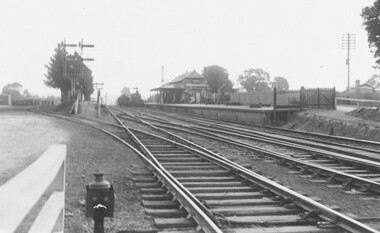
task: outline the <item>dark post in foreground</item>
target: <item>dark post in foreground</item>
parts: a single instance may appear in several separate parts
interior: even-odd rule
[[[275,86],[273,89],[273,117],[272,126],[276,126],[277,122],[277,89]]]
[[[115,196],[113,186],[109,182],[104,179],[104,173],[94,173],[95,180],[88,185],[86,185],[86,217],[90,218],[91,216],[94,220],[94,233],[104,233],[104,217],[113,217],[114,212],[114,208]]]

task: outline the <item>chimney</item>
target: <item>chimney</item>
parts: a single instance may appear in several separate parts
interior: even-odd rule
[[[360,85],[360,80],[356,80],[355,83],[355,87],[359,87]]]
[[[355,83],[355,87],[357,95],[358,94],[360,94],[360,87],[359,89],[360,85],[360,80],[356,80]]]
[[[164,66],[162,66],[161,69],[161,85],[165,84],[164,83]]]

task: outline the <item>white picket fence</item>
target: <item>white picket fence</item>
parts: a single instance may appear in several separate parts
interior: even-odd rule
[[[9,181],[0,187],[0,233],[9,233],[14,232],[37,202],[43,194],[52,193],[44,204],[37,217],[30,228],[29,233],[63,232],[64,220],[64,204],[65,182],[65,162],[67,149],[65,145],[51,145],[37,160]]]

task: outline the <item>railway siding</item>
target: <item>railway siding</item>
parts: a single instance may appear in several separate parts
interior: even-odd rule
[[[355,227],[364,228],[359,231],[372,231],[366,226],[346,217],[304,197],[294,192],[293,195],[290,195],[293,191],[277,187],[278,184],[265,178],[259,176],[253,173],[249,170],[232,163],[224,158],[216,156],[211,157],[199,149],[192,149],[188,146],[181,145],[171,140],[160,137],[160,140],[165,140],[160,146],[148,144],[144,146],[149,153],[153,154],[164,167],[170,162],[169,166],[173,166],[173,162],[183,167],[181,170],[174,169],[169,171],[174,177],[196,179],[196,176],[206,177],[223,176],[230,176],[231,172],[245,178],[239,182],[234,181],[230,182],[222,182],[232,186],[227,189],[218,190],[221,192],[226,192],[226,190],[235,190],[248,181],[252,182],[252,179],[261,186],[268,188],[268,184],[273,184],[276,188],[270,187],[271,192],[275,189],[276,196],[269,198],[264,197],[257,199],[254,198],[241,200],[228,199],[218,200],[201,200],[205,205],[212,209],[218,206],[254,205],[261,205],[258,203],[269,205],[274,205],[282,202],[288,199],[289,195],[296,199],[297,205],[310,210],[315,209],[318,205],[323,210],[323,216],[328,220],[336,223],[339,222],[339,225],[351,230],[359,232]],[[201,179],[196,182],[187,182],[181,183],[191,191],[189,192],[198,191],[204,192],[213,195],[206,190],[221,188],[221,182],[205,181]],[[216,167],[216,168],[208,170],[194,170],[193,164],[187,165],[187,163],[199,163],[195,166],[201,166],[203,160],[197,157],[194,157],[194,153],[198,154],[202,154],[201,158],[215,162],[225,169],[230,170],[228,173]],[[297,215],[289,215],[289,218],[273,217],[271,222],[262,221],[261,223],[278,225],[279,224],[292,224],[288,222],[300,222],[300,217]],[[247,224],[252,227],[254,225],[259,223],[254,220],[260,218],[251,217],[244,218],[235,217],[223,220],[231,223],[232,221],[237,226],[240,224]],[[191,152],[193,155],[178,150],[179,147],[186,151]],[[143,132],[137,130],[133,130],[134,133],[143,134]],[[306,216],[312,216],[310,211],[306,211]],[[188,170],[182,166],[190,166],[191,169]],[[177,137],[172,134],[165,132],[174,138]],[[171,147],[166,145],[168,143],[175,145]],[[295,199],[290,199],[289,205]],[[186,144],[193,146],[189,141]],[[280,198],[274,198],[280,194]],[[162,150],[166,151],[165,155]],[[311,207],[309,203],[313,203]],[[159,128],[153,127],[157,130]]]

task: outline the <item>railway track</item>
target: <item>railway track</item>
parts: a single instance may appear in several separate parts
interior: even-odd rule
[[[292,169],[296,170],[295,173],[299,173],[314,179],[319,179],[323,178],[327,183],[333,181],[341,183],[340,187],[344,188],[346,193],[359,194],[380,194],[380,165],[378,162],[365,159],[357,159],[356,157],[348,156],[334,152],[318,149],[312,147],[300,146],[286,141],[284,142],[277,139],[273,140],[268,137],[264,138],[262,136],[256,137],[256,135],[245,131],[241,133],[237,129],[226,128],[229,130],[218,130],[223,127],[218,125],[217,129],[209,125],[204,125],[202,127],[171,123],[164,120],[159,120],[154,117],[148,120],[161,123],[157,127],[173,130],[187,132],[192,132],[196,134],[213,140],[217,140],[232,146],[238,149],[248,150],[260,153],[280,161],[281,163],[289,165]],[[256,146],[252,146],[249,142],[245,143],[240,140],[230,138],[225,136],[241,137],[250,140],[256,140],[263,141],[270,144],[276,144],[282,146],[280,148],[268,150]],[[293,149],[292,150],[284,149],[284,147]],[[147,119],[140,116],[140,119]],[[335,188],[340,186],[333,185]]]
[[[198,122],[206,124],[221,124],[238,129],[251,131],[252,132],[262,132],[263,134],[268,133],[274,135],[280,135],[287,136],[298,139],[308,139],[308,141],[320,142],[326,145],[343,145],[350,149],[355,149],[360,148],[363,150],[376,153],[380,148],[380,142],[373,141],[356,138],[352,138],[340,136],[322,134],[320,133],[308,132],[304,131],[287,129],[276,127],[263,125],[253,124],[248,124],[240,122],[238,123],[229,121],[217,120],[211,118],[203,117],[196,115],[178,113],[174,114],[149,109],[149,110],[140,111],[135,111],[136,114],[143,114],[154,115],[157,119],[162,120],[162,116],[165,118],[176,119],[180,121],[184,121],[190,123],[194,123]]]
[[[160,129],[160,135],[155,135],[139,130],[126,127],[121,119],[117,119],[121,126],[110,123],[96,121],[95,127],[90,120],[69,118],[74,122],[91,126],[115,138],[132,149],[145,161],[152,172],[135,174],[135,182],[140,188],[147,214],[153,216],[157,232],[242,232],[351,232],[379,232],[369,227],[296,192],[282,186],[271,180],[261,176],[212,152],[198,146],[169,132]],[[107,124],[108,130],[99,127]]]
[[[146,154],[151,154],[151,158],[156,158],[158,163],[198,199],[202,204],[208,208],[218,221],[218,226],[226,232],[325,232],[342,232],[346,231],[361,232],[374,231],[366,226],[335,211],[313,200],[280,185],[216,154],[168,132],[161,130],[167,137],[154,135],[135,129],[129,129],[141,144],[137,146]],[[162,190],[157,189],[159,186],[149,174],[144,174],[135,180],[142,188],[142,192],[153,191],[145,198],[148,210],[152,203],[152,199],[158,198],[150,208],[159,209],[166,215],[170,215],[166,211],[171,196],[164,195]],[[168,219],[168,222],[180,222],[180,219]],[[359,230],[354,228],[361,226],[365,228]],[[119,124],[124,125],[121,119]],[[169,139],[168,137],[177,139],[175,140]]]

